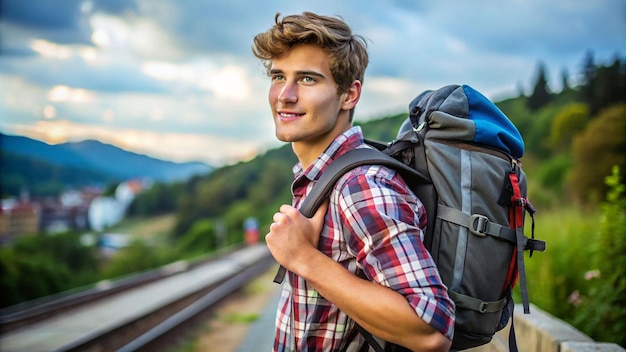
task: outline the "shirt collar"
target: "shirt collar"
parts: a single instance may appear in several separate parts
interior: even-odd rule
[[[298,162],[293,168],[294,178],[296,181],[304,176],[311,181],[315,181],[320,178],[322,173],[331,162],[348,151],[354,149],[358,146],[364,144],[364,139],[361,128],[360,126],[354,126],[338,136],[314,162],[304,171],[300,162]]]

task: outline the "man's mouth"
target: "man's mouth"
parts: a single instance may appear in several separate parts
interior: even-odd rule
[[[277,112],[277,116],[283,121],[293,121],[305,115],[303,113],[283,112]]]

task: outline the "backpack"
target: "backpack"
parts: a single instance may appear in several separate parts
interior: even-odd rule
[[[530,313],[524,266],[524,251],[545,251],[545,242],[534,239],[534,210],[526,195],[526,177],[519,161],[524,151],[523,139],[514,125],[491,101],[469,86],[449,85],[433,91],[426,91],[416,97],[409,105],[409,117],[400,128],[396,139],[388,143],[367,141],[373,148],[362,148],[349,151],[331,163],[305,199],[299,211],[310,218],[328,196],[336,181],[347,171],[360,165],[383,165],[397,170],[425,207],[428,221],[423,242],[437,265],[441,277],[455,306],[455,330],[451,350],[461,350],[485,344],[512,319],[514,305],[510,292],[519,279],[524,314]],[[524,233],[525,212],[532,217],[532,236],[528,239]],[[383,350],[367,331],[357,326],[368,342],[378,351]],[[510,350],[517,351],[513,325],[511,327],[509,342]],[[285,269],[281,267],[274,281],[281,282]]]

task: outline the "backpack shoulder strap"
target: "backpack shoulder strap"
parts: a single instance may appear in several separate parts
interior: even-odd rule
[[[401,173],[402,177],[419,177],[415,170],[395,159],[376,149],[364,148],[357,148],[347,152],[332,162],[324,172],[311,191],[304,200],[299,209],[302,214],[310,218],[330,194],[333,187],[340,177],[349,171],[359,166],[368,165],[381,165],[389,167]]]
[[[322,203],[328,198],[333,187],[340,177],[349,171],[359,166],[366,165],[381,165],[391,167],[407,179],[422,179],[418,173],[412,168],[376,149],[366,148],[358,148],[349,151],[342,155],[331,163],[324,172],[311,191],[304,200],[299,209],[301,213],[309,218],[313,216]],[[285,275],[285,268],[280,266],[273,281],[277,283],[282,283]]]

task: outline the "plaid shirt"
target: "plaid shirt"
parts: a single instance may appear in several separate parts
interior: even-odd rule
[[[424,207],[408,188],[402,179],[391,169],[377,165],[359,167],[349,172],[338,181],[331,193],[329,209],[318,247],[324,253],[345,267],[349,271],[392,289],[404,295],[419,317],[446,336],[452,338],[454,327],[454,304],[450,299],[430,255],[422,244],[423,234],[421,230],[427,224]],[[320,295],[301,278],[288,271],[278,306],[274,351],[367,351],[368,347],[361,334],[356,334],[353,320]],[[298,207],[329,164],[335,159],[349,150],[365,146],[360,127],[355,126],[337,138],[327,149],[307,170],[303,170],[299,162],[294,168],[295,179],[292,185],[294,207]]]

